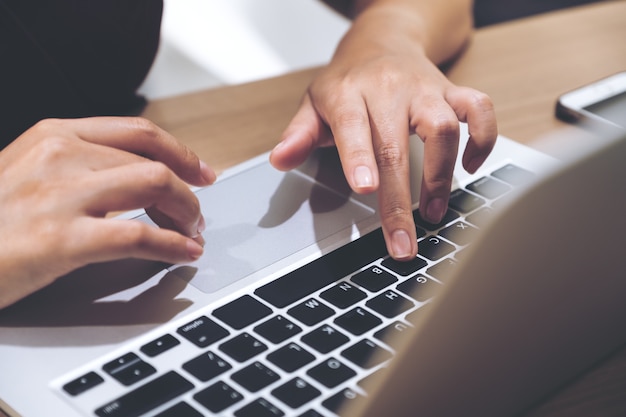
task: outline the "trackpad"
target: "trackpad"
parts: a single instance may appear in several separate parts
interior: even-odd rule
[[[204,256],[190,265],[198,269],[192,277],[181,273],[192,285],[204,292],[213,292],[276,262],[374,214],[374,210],[350,198],[348,191],[344,194],[318,184],[310,177],[298,171],[284,173],[276,170],[267,162],[228,178],[198,192],[207,226],[203,236],[206,241]],[[182,266],[174,265],[172,271]]]

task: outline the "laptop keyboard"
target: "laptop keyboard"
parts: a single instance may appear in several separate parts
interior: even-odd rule
[[[440,224],[426,223],[415,209],[414,217],[418,234],[419,255],[410,262],[398,262],[388,257],[381,229],[374,231],[310,263],[188,322],[141,346],[129,346],[129,352],[62,385],[63,393],[71,402],[105,384],[119,384],[125,389],[113,398],[102,397],[101,405],[87,414],[102,417],[130,417],[146,415],[156,417],[192,417],[215,414],[240,417],[285,416],[326,416],[340,413],[340,408],[367,395],[367,383],[393,356],[395,335],[409,329],[418,320],[425,306],[453,271],[477,232],[489,219],[498,203],[508,197],[512,188],[529,182],[533,174],[510,163],[452,193],[447,213]],[[160,358],[170,355],[178,358],[179,367],[164,369]]]

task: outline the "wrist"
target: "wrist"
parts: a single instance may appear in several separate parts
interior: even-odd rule
[[[459,53],[469,40],[472,32],[473,26],[471,3],[465,0],[448,0],[444,3],[437,0],[430,2],[426,1],[422,2],[399,0],[383,0],[370,2],[355,18],[353,24],[344,39],[351,47],[366,48],[380,48],[406,54],[417,54],[424,55],[435,64],[441,64],[448,61]],[[341,43],[339,48],[346,48]]]

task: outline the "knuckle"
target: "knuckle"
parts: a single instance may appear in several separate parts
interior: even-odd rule
[[[379,169],[384,170],[393,169],[403,164],[407,156],[402,150],[399,144],[395,141],[388,141],[378,146],[375,153],[376,159]]]
[[[40,162],[41,161],[57,161],[70,152],[71,152],[71,148],[74,142],[73,140],[63,136],[53,135],[55,136],[47,136],[38,142],[36,146],[36,154]]]
[[[394,91],[398,86],[402,84],[403,75],[399,72],[395,63],[387,62],[383,62],[379,64],[379,68],[377,82],[379,87],[383,89],[388,90]]]
[[[173,186],[173,178],[174,176],[171,170],[163,163],[156,161],[151,161],[146,163],[144,174],[146,182],[153,191],[161,193],[168,192]]]
[[[428,130],[430,133],[430,135],[439,138],[450,138],[456,140],[459,134],[459,122],[455,118],[447,117],[437,117],[430,119],[428,123]]]
[[[347,106],[338,106],[338,112],[334,115],[335,123],[340,126],[347,127],[347,128],[361,126],[369,122],[365,113],[352,110],[345,107]]]
[[[396,221],[403,220],[407,218],[412,215],[411,209],[406,207],[398,201],[390,201],[381,207],[382,214],[381,212],[382,217],[388,221]]]
[[[471,94],[469,100],[472,106],[482,111],[491,111],[494,107],[493,103],[490,97],[486,94],[482,92],[474,90]]]
[[[39,121],[34,125],[33,125],[32,129],[39,131],[45,132],[49,132],[54,130],[60,126],[68,122],[61,119],[47,118],[48,119],[43,119]]]
[[[190,148],[179,142],[176,142],[177,146],[177,149],[179,149],[181,153],[181,157],[183,161],[187,161],[194,169],[197,168],[199,162],[199,158],[198,157]]]
[[[188,197],[185,201],[184,209],[178,210],[176,214],[177,219],[176,223],[180,226],[197,221],[201,214],[201,210],[200,203],[195,194],[190,193]]]
[[[355,163],[362,162],[368,163],[367,162],[371,161],[371,151],[365,147],[357,146],[347,150],[346,156],[349,160]]]
[[[123,231],[117,237],[118,246],[125,251],[131,252],[137,250],[145,250],[149,245],[149,226],[145,224],[135,221],[130,221],[125,227]]]
[[[451,179],[442,173],[436,173],[428,178],[427,181],[432,193],[438,190],[444,190],[449,193],[451,186]]]
[[[155,138],[159,134],[159,130],[157,126],[151,121],[145,118],[141,117],[129,117],[128,121],[132,129],[139,133],[140,136],[149,139]]]
[[[442,194],[450,192],[451,188],[453,172],[453,167],[448,167],[448,169],[432,169],[424,170],[424,180],[427,186],[431,193]]]
[[[143,130],[147,132],[148,133],[150,133],[156,130],[156,126],[153,122],[146,118],[137,116],[138,117],[129,117],[128,119],[130,123],[132,123],[135,128],[139,130]]]

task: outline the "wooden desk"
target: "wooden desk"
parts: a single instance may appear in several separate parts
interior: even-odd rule
[[[466,51],[448,71],[448,75],[455,83],[470,86],[488,93],[494,101],[501,133],[516,140],[541,148],[541,136],[559,129],[576,129],[561,122],[554,117],[554,102],[560,94],[591,81],[626,69],[626,1],[611,1],[556,12],[484,28],[477,31]],[[295,111],[303,92],[317,70],[313,69],[249,84],[220,88],[153,102],[146,109],[145,116],[161,125],[187,144],[219,171],[272,148]],[[626,416],[626,347],[603,362],[528,413],[528,417]]]

